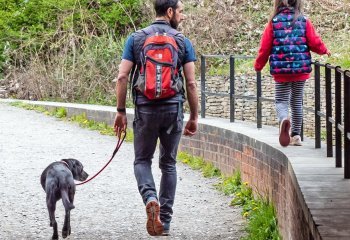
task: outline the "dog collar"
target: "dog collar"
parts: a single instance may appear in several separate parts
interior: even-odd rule
[[[69,167],[68,163],[62,160],[59,162],[64,163],[69,169]]]

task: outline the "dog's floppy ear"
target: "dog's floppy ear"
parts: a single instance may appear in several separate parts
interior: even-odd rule
[[[72,174],[74,179],[82,181],[80,180],[81,176],[83,172],[84,174],[83,167],[82,163],[78,160],[70,158],[68,159],[63,159],[69,166],[69,168]],[[88,176],[87,173],[86,176]]]

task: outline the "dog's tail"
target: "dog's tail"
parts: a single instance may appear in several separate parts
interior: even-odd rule
[[[71,210],[75,208],[75,207],[70,201],[68,195],[68,190],[66,189],[61,189],[61,193],[62,201],[66,211],[69,210]]]

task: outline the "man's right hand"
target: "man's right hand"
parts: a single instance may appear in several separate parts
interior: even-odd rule
[[[186,136],[190,136],[190,137],[196,134],[197,130],[197,124],[198,126],[197,120],[193,120],[189,119],[187,123],[184,130],[184,135]]]
[[[191,136],[195,135],[197,131],[198,119],[198,102],[197,87],[197,83],[195,77],[195,67],[194,62],[189,62],[184,65],[184,73],[186,81],[186,88],[187,98],[189,105],[191,114],[189,119],[185,127],[184,131],[184,135],[187,136]]]
[[[117,113],[115,117],[114,126],[114,131],[116,134],[116,135],[120,137],[122,131],[126,131],[127,125],[127,120],[126,113],[118,112]]]

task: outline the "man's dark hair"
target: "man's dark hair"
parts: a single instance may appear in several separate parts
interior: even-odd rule
[[[154,3],[154,8],[156,12],[156,16],[158,17],[165,16],[168,9],[169,8],[173,8],[175,10],[177,7],[177,5],[180,0],[155,0]]]

